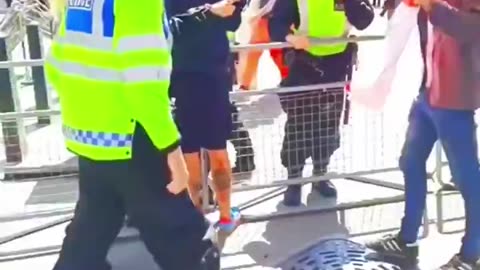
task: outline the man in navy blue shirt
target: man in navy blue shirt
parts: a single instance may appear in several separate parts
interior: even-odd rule
[[[360,30],[366,29],[374,19],[373,6],[366,0],[347,0],[343,1],[329,0],[333,3],[322,3],[321,7],[331,6],[332,10],[320,10],[316,13],[309,10],[307,14],[300,12],[299,3],[303,3],[308,6],[308,1],[303,2],[298,0],[279,0],[274,4],[269,25],[271,40],[291,43],[294,49],[286,54],[290,71],[288,77],[282,81],[281,86],[287,87],[339,82],[349,80],[357,44],[349,44],[345,50],[338,53],[322,55],[315,55],[308,51],[309,46],[309,38],[292,29],[298,30],[302,25],[316,20],[305,16],[322,16],[322,14],[333,14],[332,17],[337,17],[344,12],[347,22],[341,22],[346,26],[351,25]],[[285,134],[281,154],[282,163],[287,169],[289,178],[301,178],[306,159],[313,158],[313,175],[321,175],[326,172],[330,158],[339,146],[340,140],[339,128],[345,100],[343,88],[325,90],[321,89],[307,92],[297,92],[280,95],[283,109],[287,115],[287,121],[285,125]],[[298,206],[301,202],[301,185],[293,185],[288,187],[284,199],[284,204],[288,206]],[[335,188],[329,180],[313,184],[313,189],[326,197],[335,197],[337,193]],[[330,27],[332,22],[326,20],[323,27]]]
[[[167,17],[172,18],[173,42],[172,52],[173,62],[173,69],[170,88],[170,94],[175,100],[175,115],[182,137],[182,147],[190,176],[188,189],[193,202],[200,210],[201,206],[202,174],[199,152],[202,148],[207,150],[213,179],[213,185],[220,212],[220,219],[219,226],[222,231],[231,232],[236,226],[240,218],[237,209],[232,209],[230,202],[232,172],[226,149],[227,140],[231,137],[232,128],[231,107],[229,93],[232,87],[231,73],[229,71],[230,52],[227,31],[236,31],[240,24],[241,18],[241,12],[245,3],[239,0],[225,0],[221,2],[230,2],[234,8],[230,16],[218,16],[208,11],[212,5],[217,5],[216,0],[175,0],[166,5]],[[205,10],[202,16],[198,16],[195,24],[184,24],[182,20],[191,20],[189,14],[198,9]]]

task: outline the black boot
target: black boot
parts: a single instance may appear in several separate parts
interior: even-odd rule
[[[236,158],[235,167],[231,169],[233,173],[243,173],[250,172],[255,170],[254,153],[251,139],[248,132],[243,125],[243,123],[239,121],[238,116],[238,111],[235,105],[231,103],[232,116],[233,114],[234,129],[231,140],[230,140],[234,147],[236,152]]]
[[[337,192],[336,188],[332,182],[330,180],[326,180],[326,181],[317,182],[312,184],[312,191],[316,191],[317,192],[324,197],[329,198],[333,198],[337,197]],[[316,176],[321,176],[325,174],[327,170],[325,168],[321,169],[317,168],[314,168],[314,170],[313,174]]]
[[[246,173],[254,171],[256,167],[255,165],[253,153],[250,155],[237,156],[236,160],[235,165],[232,169],[232,173]]]
[[[302,195],[302,185],[291,185],[287,187],[287,189],[284,194],[284,198],[283,203],[285,206],[292,207],[296,207],[301,205]],[[299,171],[289,172],[288,175],[288,179],[298,179],[302,175],[302,171],[300,169]]]
[[[291,185],[287,187],[287,189],[284,194],[284,198],[283,203],[285,206],[292,207],[296,207],[301,205],[302,189],[301,191],[302,187],[301,185]]]
[[[333,183],[329,180],[324,181],[315,183],[312,184],[312,189],[314,190],[323,196],[327,198],[332,198],[337,197],[337,192],[336,188]]]

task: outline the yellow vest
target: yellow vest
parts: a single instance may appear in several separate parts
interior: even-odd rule
[[[53,42],[45,65],[48,81],[58,93],[62,112],[63,127],[67,148],[76,154],[95,160],[119,160],[131,158],[133,135],[137,121],[142,125],[157,148],[165,149],[179,141],[179,134],[172,118],[168,92],[171,69],[171,55],[163,22],[164,10],[163,1],[138,0],[134,1],[120,0],[84,0],[82,1],[69,1],[57,35]]]
[[[311,38],[334,38],[345,37],[348,35],[349,25],[344,11],[335,11],[334,0],[297,0],[297,3],[300,16],[300,24],[297,30],[298,33],[303,34]],[[342,44],[323,45],[310,47],[307,51],[314,55],[323,56],[337,54],[345,51],[348,43],[340,43]]]

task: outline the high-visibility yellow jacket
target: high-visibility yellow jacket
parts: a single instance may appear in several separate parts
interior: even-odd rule
[[[172,118],[168,93],[171,65],[171,58],[169,44],[167,40],[168,32],[164,26],[164,5],[163,0],[152,1],[148,0],[75,0],[68,3],[56,37],[53,42],[45,65],[48,81],[58,93],[62,112],[63,127],[67,148],[76,154],[95,160],[119,160],[131,158],[133,134],[137,122],[143,126],[156,147],[161,150],[166,149],[178,143],[179,134]]]
[[[232,42],[232,44],[235,43],[236,39],[235,32],[231,31],[227,31],[227,37],[231,44]]]
[[[334,38],[347,36],[350,27],[344,11],[335,9],[335,0],[327,0],[323,1],[313,0],[297,0],[300,18],[300,24],[297,30],[297,32],[305,35],[311,38]],[[345,51],[348,43],[341,43],[339,44],[313,46],[307,49],[307,51],[314,55],[323,56],[337,54]]]

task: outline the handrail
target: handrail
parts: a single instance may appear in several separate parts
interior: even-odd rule
[[[308,85],[301,86],[269,88],[267,89],[246,91],[236,92],[230,92],[230,98],[234,99],[240,96],[264,95],[267,94],[277,94],[297,92],[304,91],[324,90],[337,88],[342,88],[349,82],[335,82],[333,83],[328,83]],[[22,118],[27,118],[57,116],[61,114],[61,110],[40,110],[20,112],[12,112],[0,113],[0,121],[8,121],[17,119]]]
[[[354,42],[375,41],[384,39],[384,35],[368,35],[364,36],[349,37],[339,38],[333,38],[311,39],[311,46],[322,45],[326,45],[342,43],[349,42]],[[274,43],[253,44],[232,46],[231,49],[232,52],[250,51],[257,50],[263,50],[285,48],[290,48],[293,46],[289,43],[285,42],[272,42]],[[0,61],[0,69],[3,69],[15,67],[25,67],[42,66],[44,63],[44,59],[39,59],[35,60],[8,61]]]

